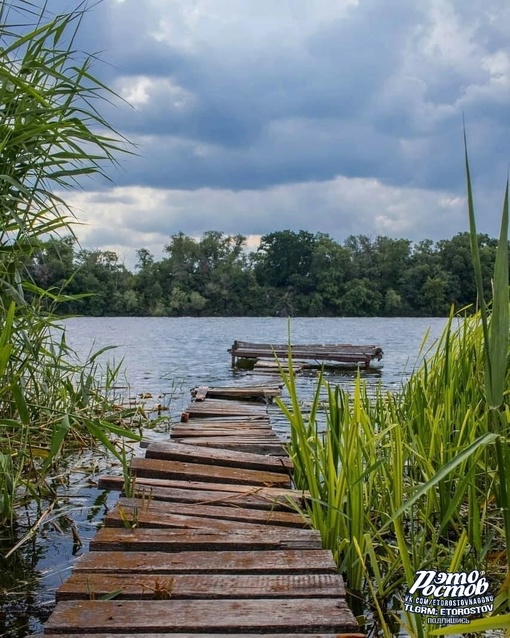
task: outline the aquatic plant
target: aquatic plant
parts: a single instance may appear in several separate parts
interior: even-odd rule
[[[473,316],[451,316],[440,338],[398,393],[385,392],[380,386],[371,396],[359,375],[352,393],[328,385],[321,376],[309,416],[303,416],[292,372],[282,374],[291,398],[290,406],[278,402],[291,424],[290,452],[295,465],[295,486],[310,491],[311,497],[307,510],[315,527],[320,530],[324,546],[331,549],[353,595],[369,600],[385,637],[392,635],[391,623],[396,621],[410,636],[438,635],[447,631],[432,628],[421,615],[405,611],[400,601],[405,587],[411,586],[417,571],[431,566],[441,571],[467,571],[486,565],[488,573],[500,578],[500,591],[494,602],[495,612],[508,610],[510,521],[509,483],[510,479],[509,412],[504,400],[509,386],[508,347],[509,318],[507,238],[508,220],[508,183],[506,188],[491,307],[484,301],[468,159],[465,153],[471,240],[480,311]],[[456,634],[508,626],[508,615],[477,620],[473,625],[455,626]],[[317,414],[321,388],[327,392],[326,423],[321,422]]]
[[[123,458],[109,436],[138,437],[122,425],[123,416],[114,410],[108,391],[101,388],[97,373],[99,352],[83,365],[73,362],[73,355],[56,323],[56,307],[68,298],[62,291],[41,289],[31,281],[27,267],[34,253],[50,233],[72,234],[73,217],[62,192],[75,187],[84,175],[106,175],[105,167],[113,161],[115,152],[127,150],[124,141],[99,114],[97,101],[108,94],[108,89],[90,73],[94,56],[83,56],[72,48],[84,14],[85,3],[70,12],[48,17],[45,2],[42,7],[20,0],[0,3],[0,223],[0,494],[0,526],[11,521],[20,498],[40,495],[51,490],[45,479],[67,443],[84,444],[92,440],[101,442],[120,459]],[[113,375],[109,371],[107,384],[111,387]]]

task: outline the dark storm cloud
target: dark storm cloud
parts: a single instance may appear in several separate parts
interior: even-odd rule
[[[103,205],[122,226],[119,243],[132,246],[146,233],[163,236],[182,230],[196,235],[210,228],[261,235],[278,227],[328,231],[339,237],[358,232],[440,238],[465,229],[462,121],[466,120],[476,184],[490,211],[481,221],[491,233],[496,226],[501,188],[510,154],[510,7],[505,0],[441,0],[256,0],[103,0],[86,18],[80,41],[85,49],[102,52],[98,71],[107,83],[134,105],[106,106],[105,114],[114,126],[136,143],[138,155],[122,158],[120,171],[112,173],[118,191],[108,196],[110,186],[101,182],[87,184],[96,227],[89,235],[99,242],[102,233],[97,211]],[[156,192],[160,206],[151,207],[151,198]]]

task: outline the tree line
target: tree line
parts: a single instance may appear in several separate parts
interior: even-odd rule
[[[80,249],[72,237],[52,238],[42,243],[29,262],[29,274],[34,283],[41,288],[79,296],[60,305],[61,313],[105,316],[446,316],[452,305],[458,309],[476,302],[476,289],[472,269],[468,233],[459,233],[452,238],[438,241],[425,240],[415,243],[403,238],[397,239],[381,236],[372,239],[364,235],[350,236],[341,244],[325,233],[284,230],[263,235],[257,251],[247,252],[245,236],[209,230],[198,240],[181,232],[171,236],[160,260],[144,247],[138,250],[135,272],[128,270],[115,252]],[[481,233],[478,238],[485,284],[489,298],[497,240]]]

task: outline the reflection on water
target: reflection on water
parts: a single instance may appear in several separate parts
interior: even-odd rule
[[[228,350],[234,340],[287,343],[289,326],[287,319],[279,318],[80,318],[65,321],[67,341],[82,357],[107,345],[118,345],[117,349],[106,354],[113,363],[124,362],[125,377],[118,385],[129,385],[132,396],[150,392],[155,402],[170,403],[171,417],[177,419],[189,400],[189,390],[198,385],[250,384],[275,381],[271,377],[231,371]],[[107,510],[117,499],[117,495],[98,491],[93,484],[98,474],[112,468],[113,462],[104,456],[87,453],[73,457],[68,461],[73,470],[68,485],[58,487],[62,498],[45,520],[39,535],[27,542],[8,559],[0,558],[0,637],[19,638],[38,632],[52,609],[56,589],[69,575],[71,566],[77,555],[87,550],[88,541],[93,537]],[[371,344],[382,347],[384,368],[378,373],[365,374],[369,384],[381,383],[390,390],[396,390],[415,364],[424,334],[430,329],[430,341],[438,337],[445,323],[445,319],[369,318],[293,318],[290,326],[292,343],[338,343]],[[37,520],[39,513],[28,509],[20,514],[20,521],[14,538],[0,538],[0,555],[4,555],[27,531],[27,523]],[[317,375],[308,374],[297,378],[298,391],[304,404],[311,399]],[[328,375],[328,381],[348,387],[352,386],[354,374],[343,371]],[[163,423],[145,433],[152,438],[166,438],[168,426]],[[276,415],[276,408],[272,408],[276,430],[284,437],[287,432],[286,422]],[[78,550],[72,525],[83,543],[83,548]]]

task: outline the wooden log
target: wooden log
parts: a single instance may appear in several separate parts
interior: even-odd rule
[[[136,599],[158,600],[166,595],[173,600],[188,599],[212,599],[233,598],[237,599],[276,598],[297,598],[308,597],[313,598],[344,597],[346,594],[342,579],[339,575],[332,574],[236,575],[214,574],[179,574],[172,576],[166,576],[145,574],[122,574],[86,573],[74,573],[56,592],[57,603],[64,600],[83,600],[98,599],[116,593],[115,600]]]
[[[157,523],[149,527],[156,527],[171,526],[172,518],[176,515],[184,519],[199,518],[203,523],[203,519],[219,519],[223,521],[236,521],[253,524],[264,525],[279,525],[302,528],[309,527],[308,520],[296,512],[269,511],[236,507],[228,507],[217,505],[175,503],[166,501],[154,501],[149,497],[145,499],[122,497],[115,509],[121,508],[125,511],[131,511],[136,510],[138,516],[144,515],[153,517]],[[107,514],[107,521],[115,510],[113,510]],[[166,515],[170,521],[165,525]],[[205,524],[210,525],[206,520]],[[200,526],[195,523],[195,527]]]
[[[208,532],[204,530],[158,529],[133,529],[105,527],[98,531],[96,535],[90,542],[90,551],[162,551],[175,552],[196,550],[219,551],[242,551],[296,549],[321,549],[321,543],[320,534],[314,530],[303,530],[282,527],[278,528],[269,527],[264,529],[264,533],[234,529],[230,532]]]
[[[182,461],[194,463],[201,463],[226,467],[243,467],[249,469],[278,472],[288,474],[293,470],[293,463],[289,458],[281,459],[263,455],[216,449],[205,449],[199,446],[179,444],[168,442],[154,442],[146,450],[146,458]]]
[[[208,482],[246,484],[286,487],[290,487],[290,480],[288,476],[274,472],[234,468],[228,468],[192,463],[186,463],[175,461],[166,461],[155,459],[133,458],[131,464],[131,471],[134,476],[158,478],[167,478],[187,480],[188,479]]]
[[[213,556],[210,551],[182,551],[178,553],[134,551],[129,552],[115,551],[93,551],[83,555],[74,563],[73,572],[114,574],[116,573],[158,575],[187,573],[216,574],[299,574],[336,573],[336,567],[331,551],[322,549],[300,550],[287,549],[276,551],[216,551]]]
[[[292,598],[288,599],[226,600],[188,600],[118,601],[67,601],[58,603],[46,626],[46,634],[63,632],[72,633],[95,632],[108,631],[112,633],[173,631],[190,632],[207,631],[217,633],[230,633],[238,631],[266,632],[270,631],[287,632],[336,632],[356,630],[358,626],[354,617],[344,602],[337,599]]]

